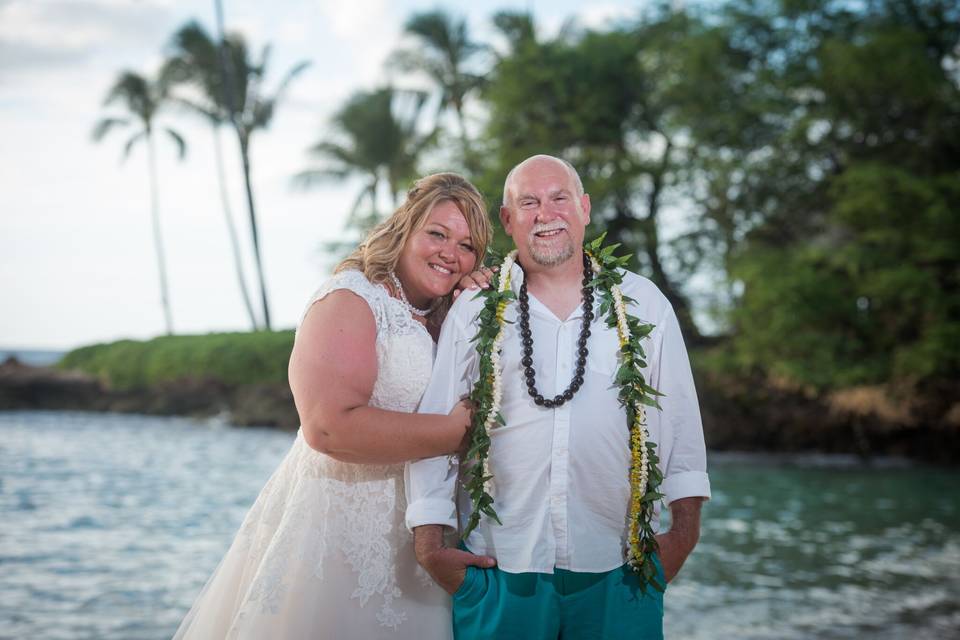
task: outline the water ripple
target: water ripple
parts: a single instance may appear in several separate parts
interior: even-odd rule
[[[293,434],[264,430],[227,429],[183,419],[76,413],[0,413],[0,638],[141,640],[169,638],[227,547],[250,503],[291,444]],[[701,543],[668,590],[665,623],[668,637],[696,640],[723,638],[778,640],[862,638],[928,640],[960,637],[960,514],[954,496],[960,473],[909,466],[895,459],[865,470],[851,457],[711,456],[714,499],[705,506]]]

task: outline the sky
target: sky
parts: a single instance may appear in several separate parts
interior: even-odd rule
[[[193,17],[213,32],[213,0],[0,0],[0,348],[63,349],[126,338],[146,339],[162,334],[164,327],[151,227],[146,147],[136,148],[122,163],[123,131],[94,145],[90,134],[97,119],[115,112],[101,104],[119,71],[156,72],[171,34]],[[293,327],[311,293],[329,274],[334,262],[323,243],[344,239],[343,221],[361,185],[350,180],[305,191],[291,187],[292,175],[315,164],[305,150],[329,132],[329,116],[356,90],[372,89],[390,79],[383,63],[403,43],[402,26],[411,13],[442,7],[466,18],[475,40],[492,40],[491,15],[503,9],[532,11],[542,36],[554,33],[572,16],[585,26],[599,26],[634,15],[643,2],[604,0],[592,3],[572,0],[462,3],[412,0],[277,0],[224,0],[227,29],[241,31],[257,52],[266,43],[272,44],[268,88],[274,87],[287,70],[304,59],[313,63],[292,85],[270,128],[253,138],[252,163],[263,261],[274,328]],[[214,168],[210,128],[186,114],[169,112],[159,120],[181,132],[188,142],[187,159],[178,162],[174,147],[161,137],[157,144],[160,205],[174,327],[177,334],[248,330],[249,326],[236,281]],[[243,245],[247,281],[256,293],[240,165],[234,142],[224,130],[230,200]]]

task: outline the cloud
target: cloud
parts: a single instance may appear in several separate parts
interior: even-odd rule
[[[586,28],[595,29],[600,29],[611,26],[612,23],[633,19],[637,17],[638,11],[636,8],[617,4],[591,4],[583,7],[578,13],[578,19],[580,24]]]
[[[51,0],[44,2],[29,0],[7,0],[0,5],[0,72],[7,76],[25,75],[32,72],[85,64],[95,55],[138,45],[144,40],[156,38],[158,27],[172,20],[174,15],[172,5],[166,0]]]

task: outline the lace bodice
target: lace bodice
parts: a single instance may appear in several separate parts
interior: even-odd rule
[[[365,300],[373,313],[377,328],[377,343],[378,375],[370,402],[371,406],[396,411],[410,412],[414,411],[429,380],[432,367],[434,344],[424,326],[412,318],[410,314],[400,301],[392,297],[383,286],[370,283],[360,271],[348,270],[335,275],[318,289],[310,301],[307,309],[333,291],[346,289]]]

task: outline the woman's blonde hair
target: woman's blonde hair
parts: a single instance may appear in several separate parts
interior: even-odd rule
[[[406,200],[391,216],[374,227],[363,242],[335,268],[335,273],[350,269],[361,271],[371,283],[385,283],[392,289],[389,275],[396,267],[403,249],[411,235],[425,225],[431,211],[439,204],[446,201],[453,202],[466,220],[477,259],[474,268],[481,266],[492,231],[482,196],[473,184],[458,174],[446,172],[426,176],[417,180],[407,194]],[[442,318],[452,299],[452,291],[442,301],[432,316]]]

